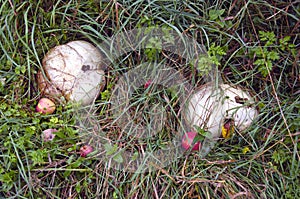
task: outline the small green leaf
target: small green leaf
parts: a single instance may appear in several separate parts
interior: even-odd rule
[[[110,94],[111,95],[109,90],[104,90],[106,91],[101,92],[101,99],[104,100],[108,100],[110,98]]]
[[[213,63],[214,64],[212,60],[207,56],[202,56],[197,59],[199,60],[195,60],[193,66],[197,65],[196,66],[201,76],[206,75],[211,71],[212,67]]]
[[[265,63],[264,59],[257,59],[254,63],[255,65],[260,66],[265,64]]]
[[[39,165],[44,162],[44,158],[48,157],[47,156],[47,153],[45,149],[37,149],[39,150],[29,152],[29,157],[30,155],[32,162],[33,160],[33,165],[39,164],[37,165]]]
[[[287,156],[286,152],[282,150],[277,150],[279,151],[274,151],[274,152],[272,156],[273,161],[278,164],[280,163],[281,164],[288,160],[289,156]]]
[[[274,51],[270,51],[267,56],[267,59],[274,61],[279,59],[279,54],[278,53]]]
[[[251,151],[249,147],[245,147],[242,149],[242,153],[245,154]]]
[[[67,161],[66,162],[66,163],[71,164],[71,163],[73,160],[74,159],[74,155],[71,155]]]
[[[70,176],[71,172],[71,170],[69,169],[67,170],[63,173],[64,178],[65,177],[66,178]],[[68,167],[67,166],[67,168],[68,168]]]
[[[280,39],[279,42],[279,43],[283,45],[287,45],[290,40],[291,37],[289,36],[285,36],[285,37]]]
[[[175,39],[173,35],[171,33],[170,35],[170,30],[173,30],[169,27],[163,27],[162,30],[164,34],[163,36],[163,40],[167,42],[168,43],[175,44]]]
[[[157,50],[161,50],[162,48],[162,44],[161,39],[156,37],[153,37],[149,39],[149,43],[146,43],[146,48],[151,48],[149,49],[153,48]]]
[[[26,71],[26,66],[22,65],[24,66],[21,66],[21,72],[23,75]]]
[[[139,154],[137,151],[135,152],[134,153],[131,159],[133,161],[134,161],[138,158]]]
[[[81,187],[80,182],[77,182],[75,188],[76,192],[79,193],[81,192]]]
[[[56,117],[52,117],[50,120],[51,123],[56,124],[58,123],[59,119]]]
[[[76,160],[76,161],[71,164],[72,168],[78,168],[82,163],[82,159],[80,158]]]
[[[107,156],[114,154],[117,150],[118,149],[118,145],[117,144],[113,145],[113,146],[108,143],[107,142],[104,146],[106,153]]]
[[[117,153],[113,158],[113,160],[119,163],[123,163],[124,160],[123,159],[121,152]]]
[[[194,138],[193,142],[195,143],[199,141],[202,141],[206,138],[210,138],[208,139],[212,138],[212,136],[211,132],[207,131],[204,129],[198,126],[194,126],[194,127],[197,131],[198,135]]]
[[[209,19],[213,21],[214,21],[219,18],[224,14],[225,10],[225,9],[218,10],[214,9],[210,10],[209,11]]]
[[[259,109],[261,109],[265,107],[266,105],[262,102],[260,101],[258,104]]]
[[[62,139],[66,138],[66,136],[62,131],[58,131],[54,133],[56,136]]]
[[[113,193],[113,197],[114,199],[118,199],[118,196],[115,190]]]

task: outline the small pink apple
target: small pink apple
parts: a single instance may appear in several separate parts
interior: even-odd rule
[[[54,139],[55,135],[55,134],[52,133],[57,132],[57,130],[55,129],[47,129],[42,132],[42,137],[44,141],[45,142],[52,141]]]
[[[54,102],[47,98],[41,98],[38,103],[36,107],[36,112],[38,112],[44,114],[52,114],[55,110],[56,109],[55,104]]]
[[[192,147],[192,151],[194,151],[199,150],[201,146],[201,142],[199,141],[197,142],[192,146],[191,146],[193,143],[195,136],[196,138],[197,133],[195,132],[189,132],[185,133],[185,134],[182,139],[182,143],[181,141],[182,146],[185,150],[189,150]]]
[[[150,78],[144,85],[144,89],[146,89],[152,84],[152,80]]]
[[[81,147],[80,150],[80,155],[81,157],[85,157],[92,152],[93,152],[93,147],[89,145],[85,145]]]

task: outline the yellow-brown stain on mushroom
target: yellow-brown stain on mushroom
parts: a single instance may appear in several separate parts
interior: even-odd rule
[[[223,138],[228,139],[233,135],[234,131],[234,120],[232,119],[225,119],[223,124],[222,127],[222,134]]]

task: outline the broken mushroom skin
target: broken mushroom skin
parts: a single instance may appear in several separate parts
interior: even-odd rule
[[[77,40],[79,41],[72,41],[66,44],[57,46],[51,49],[45,56],[42,61],[43,69],[38,72],[37,77],[38,85],[40,90],[44,95],[59,98],[63,96],[66,100],[86,105],[91,104],[98,96],[105,84],[104,70],[105,66],[103,60],[103,56],[97,48],[91,44],[85,41]]]
[[[234,124],[235,128],[242,131],[249,127],[254,119],[258,116],[258,112],[254,106],[255,101],[247,91],[239,87],[234,87],[228,84],[221,84],[217,86],[214,86],[213,83],[209,83],[202,86],[195,92],[191,96],[188,101],[184,115],[185,120],[188,126],[192,129],[196,126],[204,129],[208,131],[212,134],[212,138],[215,139],[219,138],[222,133],[222,126],[224,129],[225,120],[232,119]]]

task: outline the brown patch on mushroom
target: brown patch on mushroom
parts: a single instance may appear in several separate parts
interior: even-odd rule
[[[240,104],[244,104],[250,99],[246,98],[242,98],[239,96],[235,96],[235,102]]]
[[[84,72],[89,71],[87,70],[91,70],[91,66],[89,65],[82,65],[81,71],[82,70]]]

